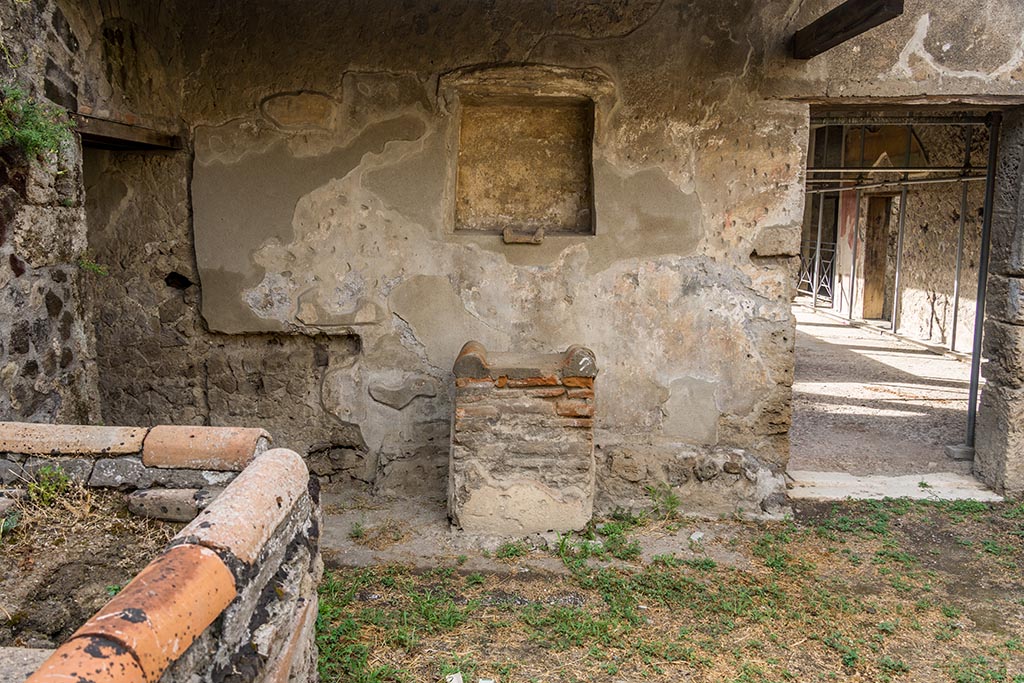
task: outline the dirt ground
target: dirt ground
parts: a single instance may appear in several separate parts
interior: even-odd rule
[[[945,472],[970,473],[970,464],[947,458],[943,446],[964,442],[970,364],[951,356],[940,356],[922,347],[873,330],[850,326],[831,316],[818,313],[796,304],[797,332],[790,470],[839,471],[857,475],[899,475]]]
[[[18,500],[18,525],[0,535],[0,646],[54,648],[62,642],[150,561],[177,531],[180,525],[143,519],[128,513],[124,494],[112,491],[85,488],[72,484],[69,490],[60,494],[49,504],[37,504],[26,498]]]
[[[350,518],[345,537],[326,542],[329,569],[322,586],[318,636],[322,681],[439,681],[458,670],[466,681],[605,681],[612,683],[646,680],[754,683],[792,681],[950,681],[954,683],[1024,683],[1024,505],[896,500],[831,503],[798,502],[793,519],[771,524],[684,520],[662,506],[643,518],[619,515],[599,523],[584,534],[501,543],[447,532],[405,504],[390,508],[367,499],[347,505],[328,503],[328,519]]]

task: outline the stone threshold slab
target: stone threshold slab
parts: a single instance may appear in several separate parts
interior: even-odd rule
[[[858,476],[840,472],[788,471],[788,494],[790,499],[821,500],[836,500],[855,499],[876,500],[888,497],[893,498],[903,497],[912,499],[969,500],[984,502],[1003,502],[1003,497],[990,490],[973,477],[950,472],[944,472],[895,476],[873,475]]]

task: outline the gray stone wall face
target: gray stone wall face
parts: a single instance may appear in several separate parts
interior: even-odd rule
[[[982,368],[987,382],[982,392],[978,416],[975,462],[975,472],[983,481],[1008,497],[1024,498],[1024,314],[1024,189],[1024,111],[1018,109],[1005,115],[1002,128],[997,169],[997,188],[993,210],[991,258],[984,345],[984,354],[988,361]]]

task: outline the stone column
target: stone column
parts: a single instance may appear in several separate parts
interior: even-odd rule
[[[987,382],[983,390],[978,415],[974,472],[985,483],[1009,498],[1024,499],[1024,188],[1024,163],[1024,109],[1007,112],[1003,119],[996,175],[996,189],[993,210],[991,257],[985,326],[984,355],[988,361],[982,368]]]

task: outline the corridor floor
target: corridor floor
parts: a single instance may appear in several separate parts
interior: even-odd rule
[[[943,452],[946,444],[962,443],[965,429],[970,366],[967,362],[935,354],[923,348],[882,333],[848,325],[835,318],[796,304],[797,330],[790,471],[842,472],[854,475],[905,475],[943,472],[970,473],[970,464],[952,460]]]

